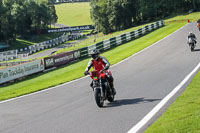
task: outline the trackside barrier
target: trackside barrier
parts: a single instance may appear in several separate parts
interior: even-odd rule
[[[44,58],[43,60],[35,61],[36,64],[32,64],[31,62],[8,68],[2,69],[0,69],[0,84],[7,82],[14,79],[32,74],[41,71],[62,65],[71,63],[72,62],[89,57],[91,52],[93,49],[97,49],[102,52],[108,50],[112,48],[130,41],[140,37],[150,32],[163,26],[164,26],[164,21],[159,21],[152,24],[146,26],[137,30],[125,33],[117,36],[89,46],[87,47],[83,47],[83,48],[67,52],[62,53],[48,57]],[[31,72],[27,71],[30,70]],[[11,70],[9,69],[12,68]]]
[[[19,78],[29,75],[36,73],[37,73],[44,70],[44,62],[42,58],[41,60],[37,60],[32,62],[26,63],[19,65],[11,67],[9,67],[4,69],[0,69],[0,84],[13,80]]]
[[[55,55],[45,58],[44,59],[45,69],[51,68],[53,67],[57,67],[62,65],[67,64],[80,58],[81,58],[81,51],[79,48],[78,50],[68,51],[70,52],[65,52]]]
[[[64,35],[65,33],[63,35],[57,38],[50,40],[42,42],[38,44],[32,45],[28,47],[21,49],[18,50],[21,52],[28,51],[29,55],[30,55],[36,52],[42,51],[42,50],[50,48],[63,43],[69,40],[68,35]]]
[[[38,52],[45,49],[50,48],[57,45],[61,44],[69,40],[69,39],[68,35],[65,35],[65,32],[63,35],[57,38],[50,40],[46,41],[33,45],[32,45],[28,47],[23,48],[16,50],[12,50],[8,51],[0,52],[0,62],[4,61],[8,61],[11,60],[16,59],[18,58],[18,54],[21,53],[33,54],[33,53]]]
[[[161,27],[164,26],[164,21],[162,20],[146,26],[142,28],[138,29],[134,31],[128,32],[124,34],[119,35],[117,36],[103,41],[87,47],[81,49],[81,53],[81,57],[85,57],[86,55],[90,56],[90,54],[91,50],[96,49],[100,50],[102,52],[106,50],[110,49],[114,47],[125,43],[140,37]],[[87,51],[88,53],[86,54],[85,52]],[[82,55],[83,52],[84,55]]]
[[[0,62],[5,61],[12,60],[17,58],[17,50],[9,50],[11,51],[0,52]]]

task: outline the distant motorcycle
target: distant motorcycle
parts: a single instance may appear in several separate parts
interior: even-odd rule
[[[197,27],[200,32],[200,20],[198,20],[197,23]]]
[[[195,38],[189,38],[188,41],[189,46],[192,52],[193,50],[194,52],[194,48],[196,47],[196,42]]]
[[[110,101],[108,102],[113,102],[114,100],[114,96],[112,92],[112,90],[106,77],[106,72],[102,72],[100,73],[96,71],[93,71],[89,73],[91,78],[92,78],[93,81],[92,81],[95,100],[98,107],[103,107],[105,99],[106,100]]]

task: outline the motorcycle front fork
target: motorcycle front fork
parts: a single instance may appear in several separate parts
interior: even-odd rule
[[[104,96],[102,84],[102,81],[100,79],[100,86],[101,96],[103,99]]]

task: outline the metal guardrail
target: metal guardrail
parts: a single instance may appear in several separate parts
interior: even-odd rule
[[[125,43],[129,41],[133,40],[157,29],[163,26],[164,26],[164,21],[162,20],[146,26],[137,30],[136,30],[122,34],[117,36],[103,41],[87,47],[82,48],[81,51],[81,58],[85,58],[89,56],[90,56],[90,54],[91,50],[96,49],[100,50],[102,52],[109,49]]]
[[[45,49],[50,48],[57,45],[61,44],[69,40],[69,39],[68,35],[65,35],[65,32],[63,35],[57,38],[46,41],[33,45],[32,45],[28,47],[23,48],[16,50],[12,50],[8,51],[0,52],[0,62],[4,61],[8,61],[11,60],[16,59],[18,58],[18,54],[24,53],[28,53],[29,55],[34,53],[37,52],[38,52]]]

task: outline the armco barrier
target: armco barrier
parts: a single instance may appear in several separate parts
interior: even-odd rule
[[[73,61],[80,59],[87,58],[90,56],[90,52],[94,49],[97,49],[101,51],[102,52],[117,46],[125,43],[129,41],[133,40],[158,28],[164,26],[164,21],[160,21],[146,26],[137,30],[130,32],[102,41],[90,46],[68,52],[63,53],[56,55],[51,56],[38,61],[27,63],[12,67],[3,69],[0,69],[0,84],[3,83],[7,82],[14,79],[25,76],[42,71],[45,69],[49,69],[50,68],[59,66],[65,64],[67,64]]]
[[[157,22],[156,22],[152,24],[146,26],[137,30],[129,32],[126,33],[103,41],[87,47],[81,49],[81,57],[83,57],[90,56],[90,52],[94,49],[97,49],[101,51],[102,52],[111,48],[115,47],[115,46],[123,44],[129,41],[133,40],[146,34],[150,32],[163,26],[164,26],[164,21],[159,21]],[[85,53],[88,52],[87,54]]]
[[[17,58],[17,50],[9,50],[11,51],[0,52],[0,62],[5,61],[12,60]]]
[[[45,49],[53,47],[57,45],[65,42],[69,40],[68,35],[64,35],[63,33],[63,35],[57,38],[50,40],[42,42],[38,44],[32,45],[26,48],[22,49],[20,49],[20,51],[24,51],[22,50],[27,51],[25,50],[29,51],[29,54],[33,54],[33,53],[41,51]]]
[[[64,35],[63,33],[63,35],[57,38],[50,40],[46,41],[33,45],[32,45],[28,47],[22,48],[17,50],[13,50],[2,52],[0,52],[0,62],[5,61],[16,59],[17,59],[19,53],[28,53],[29,55],[34,53],[37,52],[38,52],[45,49],[50,48],[57,45],[65,42],[69,40],[69,39],[68,35]]]

